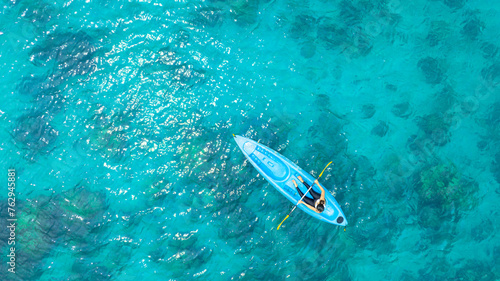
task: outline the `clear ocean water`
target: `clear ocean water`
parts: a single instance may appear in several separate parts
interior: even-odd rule
[[[456,0],[412,1],[390,0],[364,1],[288,0],[85,1],[3,0],[0,7],[0,164],[3,176],[0,197],[0,280],[427,280],[500,280],[499,196],[500,168],[500,5],[486,0]],[[320,179],[341,205],[349,222],[346,230],[314,219],[296,210],[278,232],[277,226],[293,206],[244,159],[231,134],[241,134],[270,146],[316,177],[329,161],[334,162]],[[10,255],[8,198],[15,196],[15,274],[8,272]],[[8,191],[8,169],[16,169],[14,195]]]

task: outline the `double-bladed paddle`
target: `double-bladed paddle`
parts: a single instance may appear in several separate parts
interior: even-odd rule
[[[303,200],[306,195],[311,189],[314,186],[315,182],[313,182],[313,183],[309,188],[307,191],[293,208],[285,218],[279,225],[277,228],[277,230],[279,230],[284,221],[289,218],[289,217],[296,208],[301,201]],[[318,178],[317,179],[319,180],[323,173],[326,169],[332,162],[333,161],[330,161],[323,170],[320,174]]]

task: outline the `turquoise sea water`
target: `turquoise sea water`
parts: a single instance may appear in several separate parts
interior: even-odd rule
[[[0,173],[4,175],[0,198],[0,280],[499,280],[500,114],[500,6],[490,1],[456,0],[414,1],[275,1],[271,0],[199,1],[10,1],[0,2],[0,121]],[[330,160],[335,162],[322,176],[322,183],[333,193],[350,221],[346,231],[295,211],[278,232],[277,225],[293,207],[248,163],[230,135],[241,134],[270,146],[316,177]],[[16,170],[16,274],[8,273],[8,172],[9,168]]]

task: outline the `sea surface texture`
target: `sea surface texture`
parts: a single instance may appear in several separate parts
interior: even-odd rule
[[[0,280],[325,280],[329,281],[500,280],[500,3],[483,0],[341,0],[283,0],[88,1],[1,0],[0,8]],[[333,161],[320,180],[342,207],[349,223],[346,229],[316,220],[297,209],[278,231],[277,226],[293,206],[249,164],[231,136],[243,135],[271,147],[316,177],[329,161]],[[9,271],[11,230],[7,227],[15,216],[15,275]],[[8,195],[8,169],[15,169],[15,191]],[[14,217],[8,214],[8,198],[16,197]]]

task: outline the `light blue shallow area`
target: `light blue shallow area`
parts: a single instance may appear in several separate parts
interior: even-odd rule
[[[498,280],[500,276],[499,198],[500,194],[500,40],[500,5],[486,0],[381,1],[274,1],[270,0],[200,1],[53,1],[13,0],[0,3],[0,173],[4,173],[4,191],[0,195],[0,280],[254,280]],[[295,211],[278,232],[276,228],[293,206],[253,169],[232,139],[232,133],[248,137],[276,150],[316,178],[328,161],[334,162],[321,179],[334,195],[350,223],[346,230]],[[7,169],[16,170],[16,275],[8,273]]]

